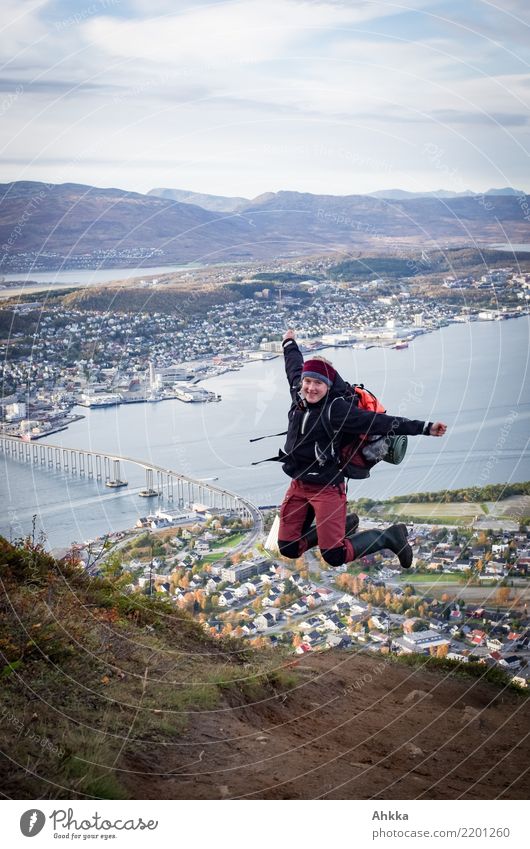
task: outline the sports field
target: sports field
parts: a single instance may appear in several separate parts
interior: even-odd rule
[[[482,503],[472,502],[457,502],[443,503],[411,502],[389,503],[385,504],[385,513],[394,515],[410,517],[419,521],[429,522],[431,520],[438,522],[446,521],[450,524],[466,523],[476,520],[512,519],[516,521],[523,521],[530,516],[530,496],[513,496],[499,501]]]
[[[427,586],[438,584],[452,585],[461,583],[463,575],[459,574],[440,574],[434,573],[430,574],[422,573],[408,573],[402,572],[398,579],[403,583],[420,584],[424,584]]]
[[[481,505],[476,503],[455,502],[449,503],[428,503],[404,502],[387,505],[388,510],[397,515],[411,516],[428,521],[431,519],[474,519],[476,516],[480,518],[486,515]]]
[[[530,516],[530,496],[522,495],[517,495],[495,502],[487,502],[488,511],[491,516],[510,517],[521,520]]]

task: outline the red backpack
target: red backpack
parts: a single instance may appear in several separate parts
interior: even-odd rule
[[[371,467],[383,460],[397,466],[403,459],[407,448],[408,438],[402,435],[397,436],[361,434],[352,438],[351,436],[340,438],[340,431],[333,432],[331,425],[331,414],[332,400],[327,409],[327,423],[324,416],[324,422],[327,426],[329,438],[336,444],[338,438],[338,463],[346,478],[363,478],[369,476]],[[377,413],[386,413],[386,410],[374,394],[365,388],[363,384],[347,384],[347,389],[340,397],[350,401],[360,409]]]

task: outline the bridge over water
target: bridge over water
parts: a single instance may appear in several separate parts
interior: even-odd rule
[[[145,471],[145,489],[139,492],[150,500],[156,499],[158,503],[171,503],[176,508],[183,508],[196,503],[234,513],[246,520],[252,521],[257,528],[262,528],[262,518],[259,509],[246,499],[211,483],[193,478],[151,463],[129,457],[55,445],[46,442],[26,441],[16,437],[0,434],[0,454],[50,470],[61,470],[80,477],[102,481],[111,488],[118,488],[128,485],[122,474],[128,463]]]

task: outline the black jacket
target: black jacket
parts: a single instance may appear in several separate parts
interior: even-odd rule
[[[320,402],[311,404],[302,399],[300,392],[303,363],[303,357],[295,340],[286,340],[283,345],[286,374],[289,382],[292,403],[288,416],[289,421],[283,458],[283,469],[287,475],[305,482],[324,485],[341,483],[345,478],[335,455],[335,448],[330,437],[330,424],[333,434],[340,432],[341,440],[361,434],[380,435],[395,434],[418,435],[428,432],[429,423],[358,409],[353,402],[343,397],[346,384],[338,373],[330,390]],[[366,477],[368,473],[360,471],[358,477]]]

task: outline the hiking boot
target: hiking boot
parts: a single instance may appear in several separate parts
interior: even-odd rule
[[[384,549],[388,549],[398,556],[401,567],[407,569],[412,565],[413,554],[412,549],[408,542],[408,532],[405,524],[397,524],[381,531],[376,529],[364,531],[360,533],[347,536],[353,547],[354,561],[365,555],[371,554]]]
[[[358,527],[359,523],[359,518],[357,514],[353,513],[351,514],[347,514],[346,521],[345,536],[349,536],[350,534],[354,534]],[[316,526],[313,525],[306,533],[302,534],[301,539],[307,540],[307,549],[317,546],[318,544],[318,540]]]

